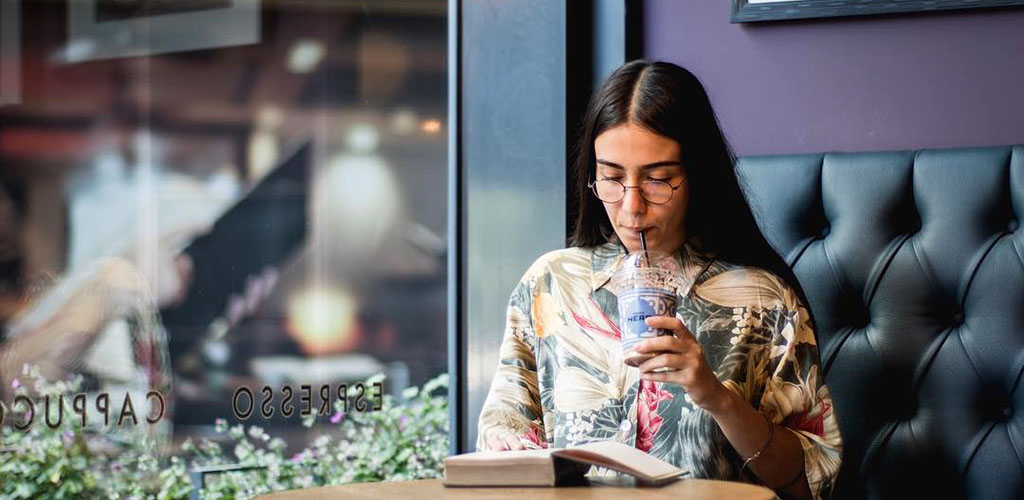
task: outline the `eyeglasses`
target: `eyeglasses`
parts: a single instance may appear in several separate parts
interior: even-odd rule
[[[588,184],[597,198],[606,203],[617,203],[623,199],[627,189],[637,188],[646,202],[657,205],[667,203],[672,198],[674,191],[684,183],[685,179],[677,185],[673,186],[664,180],[648,179],[636,186],[626,186],[616,179],[601,179]]]

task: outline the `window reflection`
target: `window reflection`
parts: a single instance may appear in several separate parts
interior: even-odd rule
[[[15,64],[21,86],[0,104],[0,311],[4,327],[0,350],[0,396],[7,402],[26,362],[39,367],[48,379],[82,374],[87,391],[134,394],[140,416],[152,409],[144,394],[149,390],[167,391],[168,415],[155,431],[175,444],[191,436],[208,435],[216,418],[232,419],[230,400],[235,388],[359,381],[375,373],[386,373],[385,389],[392,393],[423,382],[445,370],[446,138],[446,5],[445,1],[353,2],[215,0],[188,2],[20,1],[16,64],[4,50],[5,90],[11,89],[8,67]],[[297,419],[278,415],[260,424],[300,449],[308,432]]]

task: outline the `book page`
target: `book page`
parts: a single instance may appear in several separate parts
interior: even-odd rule
[[[634,475],[643,479],[654,480],[686,474],[683,470],[635,448],[620,443],[609,441],[604,441],[582,445],[571,448],[553,451],[554,455],[585,461],[598,465]]]

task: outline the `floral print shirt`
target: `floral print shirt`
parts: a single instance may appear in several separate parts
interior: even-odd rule
[[[562,448],[606,439],[628,444],[691,472],[695,477],[759,482],[750,471],[739,471],[742,461],[709,413],[693,405],[685,391],[677,384],[639,380],[639,370],[623,363],[615,295],[606,286],[626,254],[616,239],[598,247],[555,250],[540,257],[527,271],[511,294],[498,367],[480,416],[477,449],[486,449],[489,437],[512,434],[529,446]],[[802,444],[807,481],[815,498],[828,498],[839,469],[842,444],[831,397],[821,378],[818,349],[808,313],[795,292],[777,276],[761,269],[738,266],[716,259],[691,239],[677,254],[683,273],[695,283],[686,290],[678,290],[677,315],[702,345],[706,359],[722,383],[775,423],[792,430]],[[591,476],[614,473],[594,466]]]

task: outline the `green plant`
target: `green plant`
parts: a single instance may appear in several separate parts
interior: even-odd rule
[[[205,499],[247,498],[271,491],[368,481],[394,481],[439,477],[448,448],[449,423],[446,396],[433,393],[448,386],[448,375],[442,374],[418,388],[405,389],[400,402],[385,394],[381,411],[343,413],[342,402],[337,403],[329,425],[317,427],[324,430],[306,449],[291,457],[284,456],[287,444],[256,426],[229,426],[226,421],[217,420],[215,430],[228,438],[228,446],[207,439],[186,442],[181,448],[185,455],[156,458],[151,454],[160,444],[143,434],[120,436],[114,449],[101,449],[95,443],[111,441],[93,429],[79,427],[68,416],[72,410],[66,397],[63,423],[54,430],[38,420],[27,432],[4,427],[0,432],[0,497],[13,499],[42,498],[88,498],[187,499],[193,490],[188,473],[193,469],[227,465],[243,468],[209,475],[200,494]],[[27,366],[24,374],[31,383],[33,394],[75,394],[82,383],[78,378],[49,383]],[[16,394],[30,394],[26,387],[16,381]],[[380,374],[366,381],[366,386],[384,380]],[[302,424],[311,427],[315,419],[307,417]]]

